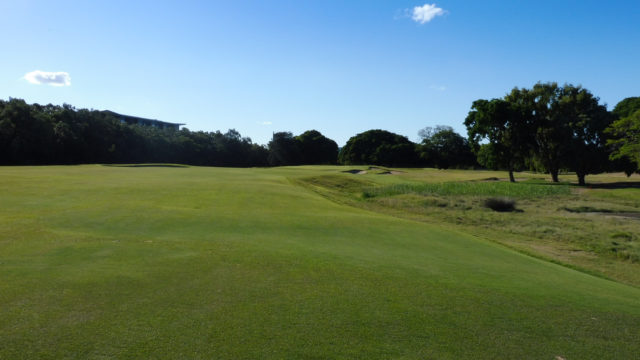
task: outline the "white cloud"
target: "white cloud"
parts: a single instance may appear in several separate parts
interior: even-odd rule
[[[446,86],[432,85],[431,84],[430,89],[431,89],[439,91],[444,91],[448,88]]]
[[[263,122],[258,122],[258,124],[266,126],[271,125],[272,125],[272,122],[270,121],[261,121]]]
[[[54,86],[71,86],[71,80],[70,75],[66,72],[48,72],[37,70],[28,73],[24,75],[24,79],[33,84],[44,84]]]
[[[413,8],[412,17],[413,20],[421,24],[424,24],[430,21],[437,16],[441,16],[445,14],[445,10],[436,6],[435,2],[434,4],[425,4],[422,6],[417,6]]]

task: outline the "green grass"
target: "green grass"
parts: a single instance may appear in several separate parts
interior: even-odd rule
[[[324,175],[314,177],[315,186],[307,186],[331,200],[374,211],[437,225],[445,224],[452,228],[478,235],[526,253],[605,277],[640,287],[640,239],[632,236],[623,241],[612,240],[612,236],[620,232],[632,234],[640,233],[640,191],[635,177],[621,179],[617,173],[593,176],[595,181],[590,187],[577,187],[570,183],[571,178],[565,174],[560,184],[551,184],[538,174],[520,173],[518,183],[509,183],[506,179],[499,181],[500,172],[453,171],[449,172],[430,169],[408,170],[395,176],[352,175],[348,176]],[[487,205],[493,198],[504,204],[513,202],[513,212],[503,213],[488,210]],[[339,187],[340,181],[352,183],[347,187]],[[303,179],[302,184],[309,184],[309,179]],[[321,180],[330,177],[331,181]]]
[[[558,195],[567,195],[572,192],[568,185],[555,185],[540,183],[520,183],[498,182],[444,182],[442,183],[405,183],[374,187],[368,187],[362,190],[364,198],[408,194],[450,196],[499,196],[521,198],[531,198]]]
[[[61,167],[0,167],[0,359],[72,358],[93,359],[123,358],[186,359],[426,359],[532,358],[601,359],[634,358],[640,351],[640,290],[527,256],[460,231],[446,224],[436,225],[402,219],[333,202],[300,184],[298,179],[340,175],[341,167],[311,167],[255,169],[132,167],[93,166]],[[355,180],[364,183],[401,181],[401,177],[371,174]],[[352,182],[342,192],[354,191]]]

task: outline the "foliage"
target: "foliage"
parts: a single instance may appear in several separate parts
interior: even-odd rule
[[[161,162],[216,166],[237,166],[242,167],[267,165],[267,150],[263,147],[252,143],[250,138],[244,138],[236,131],[232,129],[225,133],[218,132],[194,132],[184,129],[178,131],[145,126],[123,124],[107,112],[83,109],[76,109],[69,105],[58,106],[33,104],[29,105],[19,99],[11,99],[7,102],[0,100],[0,164],[60,164]]]
[[[628,175],[635,171],[640,171],[640,109],[629,115],[617,120],[606,130],[611,134],[612,138],[609,142],[615,149],[611,156],[613,160],[621,161],[626,164],[625,171]]]
[[[418,147],[423,165],[430,167],[436,167],[441,169],[456,168],[467,168],[472,167],[477,163],[467,140],[458,134],[451,127],[442,125],[434,128],[428,127],[420,130],[419,134],[423,139],[421,143]]]
[[[302,155],[302,163],[311,165],[326,164],[336,164],[338,155],[338,146],[336,142],[326,137],[316,130],[309,130],[295,137],[295,139]]]
[[[464,124],[467,128],[469,139],[480,163],[485,166],[495,169],[499,168],[508,169],[510,181],[515,182],[513,171],[522,169],[526,157],[530,155],[533,142],[531,138],[531,120],[524,110],[519,101],[511,101],[499,99],[487,100],[480,99],[474,102]]]
[[[269,148],[253,143],[250,138],[243,136],[232,128],[225,133],[197,131],[166,129],[122,123],[110,113],[84,109],[78,109],[66,104],[62,106],[29,104],[18,98],[7,101],[0,100],[0,165],[110,163],[137,163],[160,162],[196,165],[242,167],[274,165],[319,164],[334,164],[337,159],[338,148],[336,143],[314,130],[308,131],[294,138],[291,133],[275,133]]]
[[[612,112],[618,119],[627,117],[640,110],[640,97],[629,97],[620,101],[614,108]]]
[[[291,132],[277,132],[273,134],[272,140],[268,143],[269,155],[269,164],[273,166],[294,165],[298,165],[302,163],[302,154],[298,143]]]
[[[560,115],[571,136],[564,141],[567,147],[566,154],[563,158],[565,167],[576,172],[580,185],[585,185],[585,175],[598,173],[606,170],[608,166],[608,151],[606,144],[605,130],[611,123],[612,117],[604,105],[599,105],[599,99],[584,88],[565,85],[563,89],[562,97],[558,103]]]
[[[406,137],[383,130],[369,130],[350,138],[346,144],[341,150],[338,159],[339,163],[347,165],[353,165],[372,164],[384,166],[415,166],[418,161],[418,156],[416,150],[416,145],[410,141]]]
[[[551,175],[554,182],[558,182],[558,175],[561,168],[575,171],[580,185],[585,185],[585,175],[601,172],[610,168],[604,130],[611,123],[612,118],[605,106],[599,104],[599,99],[582,87],[568,84],[559,87],[557,83],[537,83],[532,89],[514,88],[504,99],[478,100],[473,103],[471,111],[465,120],[470,140],[477,155],[487,164],[508,169],[511,181],[515,181],[513,171],[528,164],[541,164]],[[482,147],[484,140],[489,146]]]

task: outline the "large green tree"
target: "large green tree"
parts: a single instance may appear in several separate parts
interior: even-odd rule
[[[300,150],[303,164],[334,164],[337,162],[338,150],[338,146],[336,142],[326,137],[316,130],[309,130],[295,137],[297,143]]]
[[[614,108],[612,112],[618,119],[623,118],[630,116],[640,109],[640,97],[629,97],[620,101]]]
[[[500,168],[508,170],[510,182],[515,182],[514,171],[522,168],[525,160],[530,155],[533,142],[531,130],[532,130],[531,118],[525,109],[524,104],[515,96],[511,101],[500,99],[485,100],[481,99],[474,102],[464,124],[467,128],[470,144],[476,154],[481,165],[491,168]]]
[[[418,148],[421,159],[426,166],[431,166],[443,169],[454,168],[467,168],[476,165],[475,157],[472,152],[468,141],[463,137],[454,131],[452,127],[440,125],[434,128],[427,127],[419,131],[419,136],[422,136],[422,141]]]
[[[300,149],[296,140],[291,132],[277,132],[273,134],[272,139],[268,144],[269,152],[269,164],[274,166],[293,165],[300,165],[302,157]]]
[[[625,172],[629,175],[635,171],[640,171],[640,97],[631,97],[623,100],[617,104],[613,111],[614,115],[618,117],[606,131],[613,137],[608,142],[614,149],[611,155],[612,159],[620,162],[624,165],[632,165],[630,166],[625,166]]]
[[[364,132],[350,138],[346,144],[341,150],[338,159],[341,164],[353,165],[370,164],[389,166],[415,166],[418,162],[418,155],[416,149],[416,145],[407,139],[409,138],[388,131],[376,129]]]
[[[521,104],[525,111],[524,116],[532,118],[534,140],[533,146],[536,159],[550,174],[554,183],[559,181],[558,175],[563,165],[564,158],[567,154],[566,142],[571,138],[570,130],[564,123],[564,119],[558,110],[558,103],[562,95],[562,88],[556,83],[538,83],[531,89],[513,89],[509,95],[508,102]]]
[[[565,166],[576,173],[580,185],[585,185],[585,175],[598,173],[606,170],[609,156],[606,141],[605,129],[611,124],[613,118],[604,105],[599,105],[599,98],[580,86],[565,85],[562,89],[562,95],[557,104],[561,126],[566,127],[569,137],[564,143],[566,153],[563,158]]]
[[[559,87],[557,83],[538,83],[531,89],[515,89],[505,98],[508,102],[517,104],[520,116],[531,119],[533,139],[533,149],[536,162],[541,164],[551,174],[553,182],[558,182],[558,175],[561,168],[575,171],[580,184],[585,184],[585,175],[602,171],[607,167],[607,151],[604,130],[612,120],[604,106],[599,104],[599,99],[586,89],[568,84]]]

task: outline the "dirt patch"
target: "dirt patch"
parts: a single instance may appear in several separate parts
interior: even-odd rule
[[[632,219],[636,220],[640,220],[640,213],[627,212],[625,213],[598,213],[607,217],[618,218]]]

